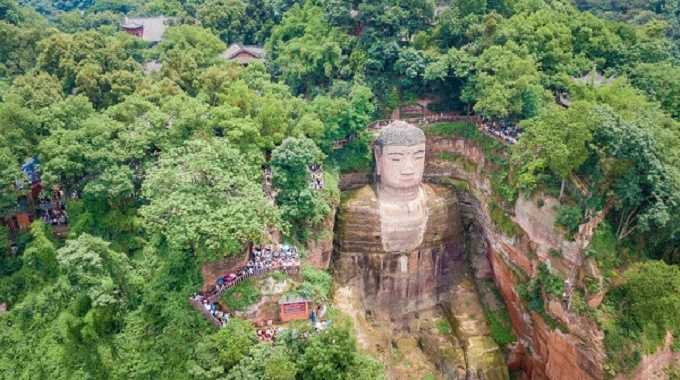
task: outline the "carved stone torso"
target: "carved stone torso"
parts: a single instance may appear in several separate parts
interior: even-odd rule
[[[402,316],[434,307],[449,291],[451,286],[450,273],[462,265],[464,243],[462,227],[455,193],[448,189],[425,184],[420,189],[422,195],[404,212],[403,208],[390,209],[390,205],[382,206],[374,188],[369,185],[350,193],[341,207],[337,218],[334,261],[335,273],[341,283],[351,283],[359,289],[366,309],[375,315],[399,321]],[[395,216],[421,222],[401,224],[390,216]],[[392,228],[392,232],[383,230]]]
[[[421,245],[426,228],[429,214],[429,210],[426,203],[426,197],[422,188],[419,188],[417,197],[413,200],[399,201],[395,201],[379,199],[381,235],[383,250],[387,252],[406,252],[414,250]]]

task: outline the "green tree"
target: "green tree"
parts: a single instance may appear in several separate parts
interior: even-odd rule
[[[158,45],[156,49],[162,64],[162,75],[176,82],[179,86],[190,94],[195,95],[199,86],[199,78],[201,74],[201,70],[218,59],[218,55],[226,49],[225,44],[209,30],[198,26],[186,25],[179,25],[167,29],[162,40]]]
[[[5,148],[0,148],[0,215],[5,215],[13,211],[16,207],[18,194],[16,190],[17,181],[21,184],[25,185],[24,175],[20,170],[17,160],[9,149]]]
[[[631,78],[633,84],[647,93],[650,97],[655,99],[661,104],[665,111],[669,113],[676,119],[680,119],[680,67],[674,65],[669,62],[662,63],[653,63],[641,64],[632,69]]]
[[[589,155],[588,145],[592,137],[592,132],[595,126],[590,113],[591,105],[587,103],[576,103],[566,110],[556,105],[546,107],[534,118],[523,121],[520,125],[525,130],[518,145],[514,151],[514,155],[524,162],[520,186],[525,187],[529,184],[535,183],[535,170],[544,167],[548,168],[562,180],[560,198],[562,198],[566,182],[569,176],[585,162]]]
[[[195,364],[189,369],[193,376],[202,379],[216,379],[223,378],[228,372],[248,355],[252,348],[256,346],[257,342],[254,328],[250,322],[238,319],[232,319],[225,327],[212,334],[205,337],[196,345]]]
[[[8,92],[7,97],[15,96],[23,106],[32,109],[37,109],[46,107],[62,100],[63,96],[61,86],[59,80],[53,76],[42,72],[38,72],[20,76],[15,79],[13,85]]]
[[[238,364],[229,371],[227,379],[232,380],[255,380],[260,379],[283,380],[292,380],[296,378],[297,370],[296,364],[288,351],[285,347],[280,345],[272,346],[265,344],[259,344],[251,348],[247,356],[242,359]]]
[[[246,20],[246,13],[247,3],[241,0],[206,0],[198,9],[198,18],[205,27],[209,28],[221,38],[224,42],[235,42],[241,27],[242,22]]]
[[[361,85],[354,85],[347,97],[337,97],[319,96],[315,98],[311,104],[312,109],[324,124],[324,135],[316,140],[323,152],[333,158],[344,171],[360,169],[367,169],[370,165],[371,160],[369,148],[370,136],[367,129],[368,124],[375,110],[375,106],[373,102],[373,94],[368,87]],[[335,144],[344,140],[346,144],[340,149],[336,149]]]
[[[327,85],[334,79],[340,77],[341,72],[346,65],[349,45],[351,38],[339,29],[329,25],[322,9],[311,2],[306,2],[304,6],[294,5],[285,15],[280,25],[273,28],[272,35],[268,41],[266,47],[268,59],[274,67],[274,72],[299,93],[308,93],[317,86]]]
[[[124,97],[133,92],[135,86],[142,78],[142,66],[135,61],[136,50],[140,48],[139,41],[133,37],[126,34],[120,34],[108,37],[93,31],[82,32],[71,35],[70,34],[56,33],[41,41],[39,47],[41,51],[38,57],[38,68],[60,79],[63,89],[67,92],[75,91],[86,95],[95,107],[102,108],[117,103]]]
[[[344,326],[333,325],[332,327],[310,338],[300,359],[301,363],[300,370],[303,379],[348,379],[355,378],[378,379],[382,377],[380,365],[369,359],[363,357],[357,352],[356,343],[348,327]]]
[[[623,288],[627,296],[626,300],[633,318],[643,327],[648,323],[653,323],[663,330],[670,329],[677,329],[680,324],[680,267],[663,263],[659,261],[650,261],[643,263],[638,263],[626,271],[624,275],[625,281]]]
[[[225,255],[238,253],[247,241],[261,242],[268,228],[278,224],[278,213],[267,201],[262,191],[260,183],[252,180],[260,177],[257,166],[244,160],[239,151],[230,147],[224,140],[215,138],[208,140],[191,140],[183,146],[164,153],[157,164],[150,169],[143,185],[143,195],[149,202],[140,211],[150,232],[160,234],[174,249],[189,249],[202,261],[220,258]]]
[[[506,118],[514,117],[514,118],[534,116],[540,107],[544,97],[544,90],[540,83],[540,76],[533,58],[524,52],[519,56],[517,52],[523,50],[512,41],[503,46],[493,46],[486,49],[479,57],[475,65],[476,72],[469,80],[467,85],[462,94],[463,100],[474,104],[474,110],[487,117]]]
[[[22,275],[32,287],[43,285],[58,275],[57,250],[50,226],[45,224],[40,221],[34,221],[31,226],[31,241],[27,246],[22,255]]]
[[[305,138],[287,138],[281,145],[274,149],[271,160],[272,170],[272,185],[277,189],[276,202],[281,210],[282,217],[292,227],[294,236],[304,241],[307,237],[308,230],[319,225],[330,211],[329,205],[324,197],[324,193],[311,187],[310,165],[320,165],[325,156],[312,140]]]
[[[47,184],[60,184],[69,192],[82,190],[84,184],[83,180],[95,176],[116,162],[117,158],[112,147],[115,134],[122,126],[118,123],[105,116],[97,115],[82,122],[79,128],[71,130],[61,129],[55,131],[48,137],[41,141],[38,147],[42,163],[43,179]]]

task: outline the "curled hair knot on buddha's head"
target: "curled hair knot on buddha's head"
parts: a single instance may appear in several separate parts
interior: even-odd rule
[[[392,145],[403,146],[410,146],[425,143],[426,140],[424,132],[419,128],[407,122],[399,120],[395,120],[387,126],[383,128],[375,142],[375,147],[381,150],[383,147]]]

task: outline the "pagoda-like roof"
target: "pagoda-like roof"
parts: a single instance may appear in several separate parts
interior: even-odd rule
[[[231,60],[238,56],[241,53],[246,53],[258,59],[262,59],[264,56],[264,50],[262,47],[253,45],[244,45],[237,43],[233,43],[220,55],[223,59],[227,60]]]

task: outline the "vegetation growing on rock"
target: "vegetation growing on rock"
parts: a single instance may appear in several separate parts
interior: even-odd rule
[[[339,198],[338,175],[372,168],[370,121],[387,118],[396,107],[427,97],[431,113],[448,112],[523,129],[510,148],[466,121],[430,125],[429,136],[454,136],[474,142],[484,152],[492,196],[487,205],[493,224],[505,237],[520,238],[522,233],[510,214],[516,198],[545,193],[561,201],[556,222],[572,237],[583,223],[604,212],[586,253],[598,266],[575,290],[574,309],[602,324],[610,374],[629,371],[642,355],[656,351],[669,331],[679,347],[680,284],[680,12],[671,1],[617,3],[597,0],[555,1],[237,0],[128,0],[90,1],[0,0],[0,217],[0,301],[9,307],[0,316],[0,378],[228,378],[315,379],[380,378],[381,366],[358,352],[350,327],[342,324],[303,341],[291,335],[272,347],[253,341],[252,326],[238,322],[217,333],[187,305],[186,298],[201,286],[200,264],[240,253],[247,242],[265,242],[269,228],[281,228],[286,238],[302,244],[319,237]],[[32,157],[40,163],[42,196],[50,196],[55,186],[63,192],[69,230],[60,235],[40,219],[19,231],[8,221],[30,205],[27,197],[32,185],[21,168]],[[545,300],[561,298],[568,289],[556,270],[544,263],[519,291],[529,309],[549,318]],[[160,43],[151,44],[119,30],[125,16],[169,16],[170,20]],[[231,43],[263,45],[266,64],[255,62],[243,67],[220,56]],[[331,275],[306,269],[299,293],[318,300],[330,300]],[[489,313],[492,334],[498,343],[510,341],[504,317]],[[318,192],[309,187],[309,166],[320,167],[326,188]],[[273,193],[266,193],[263,183],[267,167],[272,169]],[[603,305],[590,306],[593,295],[604,295]],[[450,180],[461,190],[471,186]],[[563,260],[563,251],[547,259]]]

